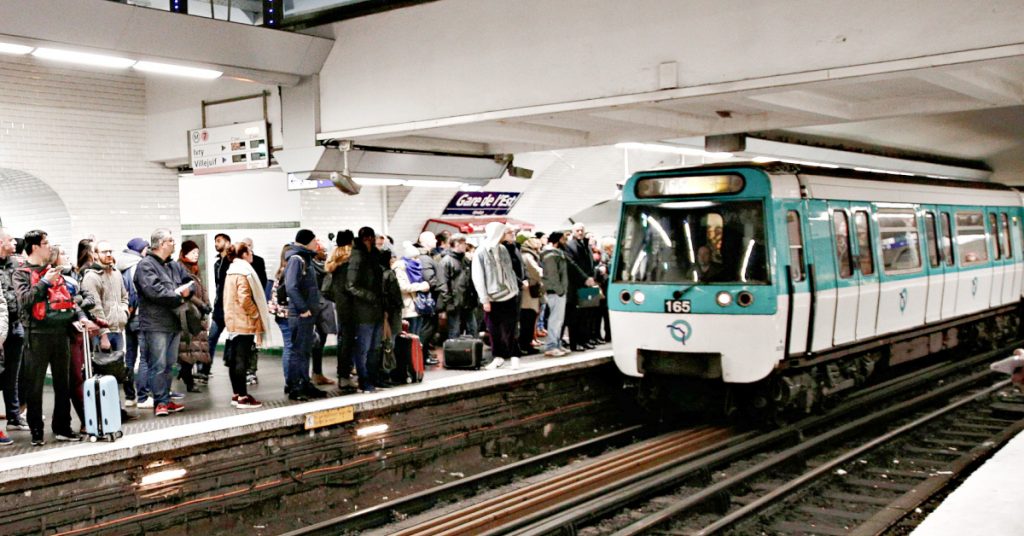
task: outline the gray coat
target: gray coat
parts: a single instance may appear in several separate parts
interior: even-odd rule
[[[553,293],[559,296],[564,296],[568,290],[569,286],[568,275],[568,262],[565,253],[561,250],[557,248],[550,248],[543,251],[541,257],[543,269],[543,285],[547,293]]]

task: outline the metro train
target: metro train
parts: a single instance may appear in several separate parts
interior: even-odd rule
[[[615,364],[627,376],[636,377],[646,400],[687,406],[713,403],[728,411],[808,412],[836,395],[862,386],[881,370],[950,349],[990,348],[1018,337],[1024,263],[1021,195],[1008,186],[777,162],[730,164],[639,172],[624,187],[618,242],[608,294]]]

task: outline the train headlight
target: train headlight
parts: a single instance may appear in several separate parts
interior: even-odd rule
[[[629,291],[627,290],[623,290],[620,294],[620,301],[624,304],[628,304],[631,300],[631,295]]]
[[[726,291],[721,291],[716,296],[716,302],[720,307],[725,307],[731,304],[733,300],[732,295]]]
[[[633,293],[633,301],[638,305],[642,305],[646,298],[643,292],[638,290]]]

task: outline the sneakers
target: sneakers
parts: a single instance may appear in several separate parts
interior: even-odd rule
[[[141,409],[145,409],[154,408],[154,401],[152,397],[147,396],[139,399],[136,406]]]
[[[172,401],[167,404],[167,410],[172,413],[176,413],[181,411],[185,409],[185,406]]]
[[[291,392],[288,396],[289,400],[301,402],[309,401],[310,399],[308,396],[301,392],[295,391],[297,392]]]
[[[317,399],[326,398],[328,395],[328,393],[319,389],[318,389],[311,384],[307,384],[306,389],[302,392],[311,399]]]
[[[8,421],[7,428],[8,431],[24,431],[31,430],[27,423],[24,419],[19,418],[17,419],[13,419]]]
[[[365,385],[367,386],[360,387],[357,392],[362,393],[375,393],[377,390],[375,386],[371,385]]]
[[[237,407],[238,405],[239,397],[237,394],[233,394],[231,400],[231,406],[233,407]]]
[[[131,407],[135,407],[137,403],[135,399],[133,398],[126,398],[124,405],[127,408]]]
[[[154,410],[154,415],[158,417],[163,417],[168,416],[170,412],[169,413],[168,404],[157,404]]]
[[[45,445],[45,442],[43,434],[41,432],[37,434],[35,433],[32,434],[31,443],[32,446],[41,446]]]
[[[1,431],[0,432],[0,447],[13,445],[14,441]]]
[[[236,407],[239,409],[254,409],[262,407],[263,403],[254,398],[250,395],[246,395],[237,399]]]
[[[494,370],[502,366],[505,362],[503,358],[499,357],[495,357],[492,361],[485,366],[484,369],[489,370]]]
[[[181,400],[185,399],[185,394],[178,392],[172,392],[174,391],[170,392],[170,399],[175,400]]]
[[[249,385],[254,385],[259,383],[258,378],[255,373],[247,373],[246,378],[246,384]]]
[[[64,432],[55,433],[55,437],[57,441],[64,442],[78,442],[82,441],[82,436],[74,432],[69,430]]]

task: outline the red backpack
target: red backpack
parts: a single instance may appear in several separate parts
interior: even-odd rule
[[[66,322],[72,320],[76,317],[74,309],[75,305],[64,279],[61,275],[58,275],[47,291],[47,299],[43,302],[34,304],[32,310],[32,317],[37,321],[58,322]],[[34,288],[39,282],[47,270],[43,269],[38,271],[28,270],[31,275],[31,284]]]

